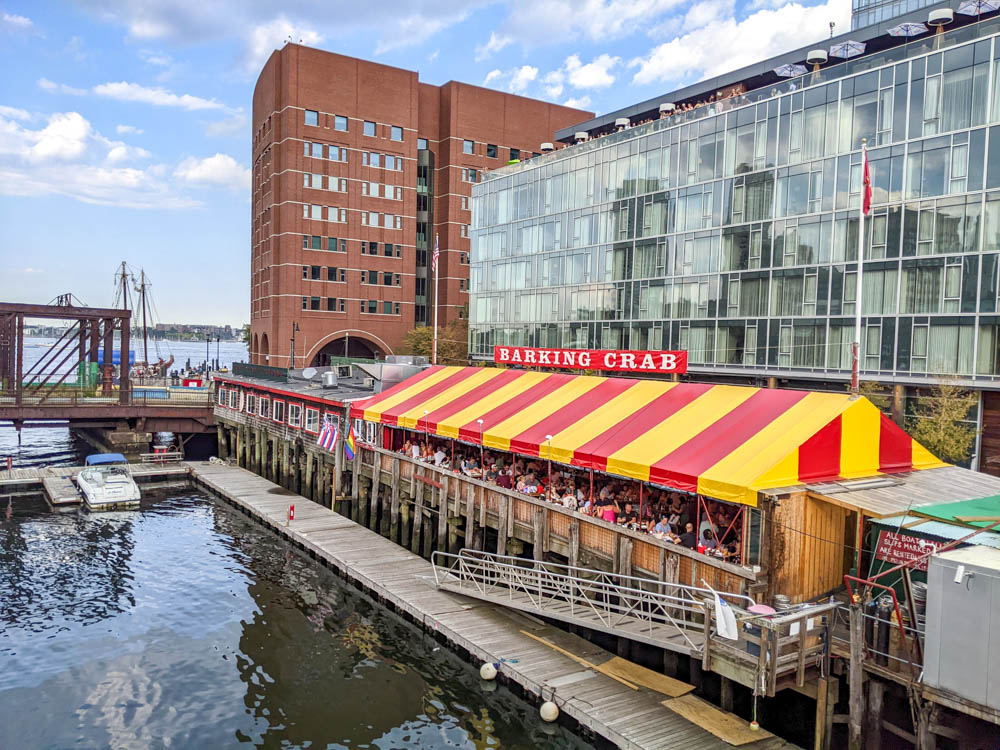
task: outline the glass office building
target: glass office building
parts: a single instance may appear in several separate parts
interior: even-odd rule
[[[852,0],[851,28],[856,29],[877,24],[926,7],[938,4],[941,0]]]
[[[849,377],[855,313],[862,140],[867,138],[874,194],[872,214],[867,218],[862,302],[862,377],[887,382],[921,384],[947,377],[995,388],[1000,384],[1000,283],[1000,21],[993,19],[825,68],[814,73],[600,137],[491,173],[473,192],[470,357],[491,360],[494,344],[571,348],[687,350],[692,373],[842,382]]]

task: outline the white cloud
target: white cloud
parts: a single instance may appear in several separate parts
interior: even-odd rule
[[[499,35],[492,31],[486,44],[478,45],[475,50],[475,60],[478,62],[484,60],[497,53],[503,49],[514,41],[512,37],[505,35]]]
[[[31,19],[20,15],[3,12],[0,16],[0,28],[12,31],[26,31],[32,29],[34,25]]]
[[[254,74],[258,73],[273,51],[281,47],[289,39],[293,42],[312,46],[316,45],[324,38],[319,32],[313,29],[294,24],[282,15],[272,20],[252,27],[248,35],[247,50],[243,61],[248,73]]]
[[[101,84],[93,87],[94,93],[100,96],[121,101],[136,102],[165,107],[176,107],[189,111],[218,109],[222,110],[226,109],[225,105],[213,99],[207,99],[187,94],[178,95],[162,88],[145,87],[139,84],[122,81]]]
[[[621,63],[621,59],[604,53],[599,56],[589,63],[582,64],[580,58],[575,54],[568,57],[564,64],[564,68],[568,82],[575,88],[581,89],[604,88],[614,83],[615,78],[610,71]]]
[[[563,105],[568,107],[580,109],[585,109],[591,106],[591,100],[590,96],[585,95],[577,98],[571,98],[565,101]]]
[[[555,70],[548,73],[542,78],[543,88],[546,96],[552,99],[558,98],[562,93],[564,89],[565,74],[560,70]]]
[[[841,27],[849,27],[851,0],[827,0],[823,5],[808,7],[794,2],[773,10],[762,8],[739,22],[730,13],[727,17],[676,37],[653,48],[646,56],[633,59],[628,65],[637,69],[633,77],[634,84],[675,83],[696,78],[707,78],[725,73],[823,38],[827,34],[831,20]],[[717,50],[726,50],[725,55],[719,54]]]
[[[46,125],[36,130],[27,128],[0,113],[0,194],[27,197],[60,195],[87,203],[135,208],[178,208],[196,206],[198,202],[178,193],[164,177],[165,168],[154,166],[143,168],[127,163],[150,157],[149,152],[103,136],[81,114],[74,112],[54,113],[48,116]]]
[[[436,49],[429,54],[427,58],[428,62],[433,62],[438,59],[440,50]]]
[[[88,93],[86,89],[77,88],[64,84],[55,83],[43,77],[37,81],[37,85],[43,90],[50,93],[58,93],[78,96],[82,96]]]
[[[249,119],[243,113],[239,113],[229,118],[209,123],[206,127],[205,131],[206,135],[211,137],[232,135],[237,134],[244,130]]]
[[[31,114],[25,110],[4,105],[0,105],[0,117],[18,120],[31,120]]]
[[[128,134],[139,135],[144,133],[144,131],[134,126],[120,124],[116,126],[116,132],[120,135],[124,135]]]
[[[243,166],[232,157],[225,154],[218,153],[213,156],[202,159],[190,157],[182,161],[174,171],[174,176],[183,181],[194,185],[227,187],[235,191],[248,191],[251,184],[251,170]]]
[[[512,93],[523,94],[527,91],[529,85],[536,80],[539,72],[538,68],[530,65],[525,65],[505,71],[495,69],[489,72],[484,81],[484,85],[488,86],[492,84],[494,88],[502,88]]]
[[[157,67],[168,67],[172,65],[173,61],[170,55],[145,49],[139,51],[139,57],[148,64]]]

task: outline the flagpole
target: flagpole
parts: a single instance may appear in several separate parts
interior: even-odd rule
[[[433,328],[432,359],[432,365],[437,365],[438,333],[438,286],[440,261],[439,258],[438,235],[436,232],[434,251],[432,258],[432,262],[434,275]]]
[[[861,206],[859,214],[859,229],[855,300],[855,335],[852,347],[852,361],[851,392],[853,397],[858,397],[860,390],[860,353],[862,318],[863,273],[864,253],[865,225],[865,207],[869,178],[867,171],[867,139],[862,139],[862,177]]]

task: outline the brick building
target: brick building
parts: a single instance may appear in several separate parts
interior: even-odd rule
[[[373,357],[395,352],[408,329],[432,322],[433,278],[430,266],[436,233],[440,246],[439,325],[465,315],[468,306],[470,194],[483,172],[538,152],[557,130],[591,117],[591,113],[455,82],[438,87],[420,82],[417,73],[288,43],[272,54],[258,78],[253,97],[253,154],[251,362],[288,367],[294,342],[294,367],[323,365],[333,356]]]

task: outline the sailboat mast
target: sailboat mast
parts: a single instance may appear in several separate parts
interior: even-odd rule
[[[141,285],[140,289],[141,293],[143,325],[144,364],[148,367],[149,363],[148,352],[147,307],[146,281],[143,269],[141,272]]]

